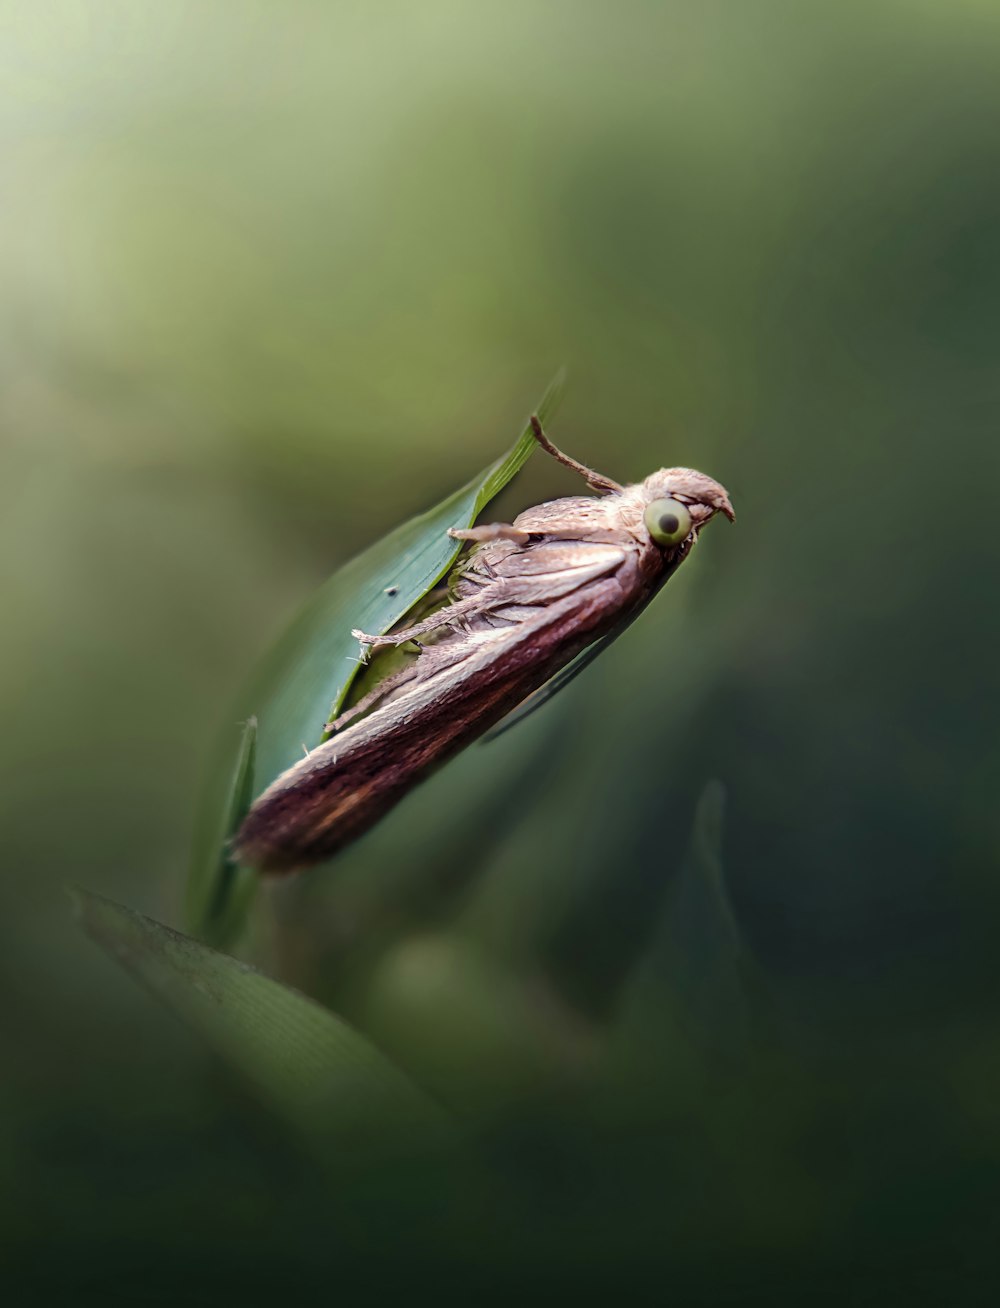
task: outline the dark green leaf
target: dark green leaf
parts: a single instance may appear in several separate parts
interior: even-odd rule
[[[725,790],[720,782],[712,781],[704,788],[696,808],[691,836],[676,880],[669,886],[650,948],[632,980],[626,1002],[626,1017],[633,1029],[650,1031],[658,1026],[657,1009],[677,1020],[698,1047],[728,1052],[743,1046],[747,1032],[747,1000],[744,983],[745,953],[725,884],[722,855]]]
[[[200,1032],[221,1057],[246,1076],[260,1096],[300,1131],[350,1152],[441,1139],[450,1131],[445,1114],[360,1034],[318,1004],[249,967],[140,914],[78,888],[71,893],[87,934],[188,1024]]]
[[[228,842],[239,826],[253,799],[256,757],[257,719],[251,716],[243,726],[236,759],[229,773],[221,769],[217,774],[211,802],[204,805],[200,815],[203,828],[195,841],[195,853],[189,884],[189,893],[195,890],[210,892],[210,900],[204,906],[204,919],[211,923],[222,922],[228,914],[234,918],[245,910],[254,891],[254,877],[250,870],[240,867],[229,855]]]

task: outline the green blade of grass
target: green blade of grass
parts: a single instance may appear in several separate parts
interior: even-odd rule
[[[252,900],[255,887],[255,876],[250,870],[240,866],[229,854],[229,842],[253,801],[256,766],[257,719],[251,716],[242,727],[236,758],[229,773],[221,772],[217,779],[221,792],[199,815],[201,829],[197,837],[197,847],[212,852],[210,863],[207,856],[202,866],[214,875],[204,887],[208,898],[204,905],[204,917],[209,922],[240,921]],[[192,878],[198,865],[192,867]]]
[[[626,988],[620,1024],[635,1034],[666,1030],[669,1024],[676,1023],[693,1046],[711,1053],[736,1053],[744,1048],[748,1035],[749,1010],[745,976],[749,963],[725,883],[722,855],[725,791],[720,781],[708,782],[696,807],[691,835],[678,875],[668,890],[651,943]],[[676,1055],[676,1049],[666,1046],[668,1058]]]
[[[255,719],[257,724],[252,783],[248,789],[234,781],[244,764],[234,730],[222,749],[202,806],[188,883],[186,918],[193,933],[220,945],[232,941],[240,931],[255,882],[254,874],[234,866],[227,856],[225,841],[238,825],[254,797],[322,738],[324,725],[341,705],[359,668],[357,643],[350,634],[352,627],[375,633],[387,630],[420,601],[447,572],[461,546],[447,534],[450,527],[467,527],[520,469],[537,446],[527,425],[517,443],[502,457],[430,511],[409,520],[341,568],[317,591],[262,663],[235,707],[233,718]],[[562,393],[561,374],[550,385],[536,411],[543,422],[552,417]]]
[[[452,1133],[448,1116],[367,1040],[328,1010],[252,968],[136,912],[78,887],[70,892],[85,931],[143,985],[206,1039],[220,1056],[243,1075],[261,1098],[312,1142],[332,1146],[339,1155],[443,1141]]]

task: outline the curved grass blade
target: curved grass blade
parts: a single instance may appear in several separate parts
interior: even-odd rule
[[[211,803],[204,803],[200,816],[202,828],[196,839],[197,846],[214,852],[212,863],[214,878],[206,888],[211,894],[211,899],[205,906],[206,919],[211,922],[223,921],[228,913],[232,916],[241,916],[249,906],[254,890],[254,875],[248,870],[241,867],[229,855],[228,842],[235,833],[253,800],[256,765],[257,719],[251,716],[243,726],[235,761],[228,772],[220,768],[217,772]]]
[[[74,889],[71,893],[85,931],[143,985],[206,1039],[220,1056],[246,1077],[259,1096],[311,1142],[331,1147],[338,1156],[442,1142],[451,1134],[450,1118],[438,1106],[360,1034],[320,1005],[230,957],[219,953],[151,919],[86,890]]]
[[[666,1015],[671,1013],[695,1045],[706,1052],[734,1054],[744,1050],[748,1039],[750,1012],[745,978],[749,961],[726,888],[722,857],[725,789],[719,781],[707,783],[696,806],[690,840],[675,882],[669,889],[649,950],[636,969],[627,989],[622,1016],[623,1022],[643,1040],[651,1033],[666,1029]]]
[[[230,811],[224,823],[217,816],[230,793],[234,771],[235,740],[225,746],[225,758],[213,772],[216,782],[206,799],[188,883],[187,920],[192,931],[216,943],[230,942],[241,929],[254,876],[230,863],[219,830],[231,831],[246,812],[250,800],[322,738],[324,725],[342,704],[359,669],[357,643],[350,634],[352,628],[381,633],[399,621],[446,574],[462,546],[447,535],[449,528],[470,526],[493,497],[515,476],[537,446],[528,425],[509,452],[432,510],[408,521],[341,568],[317,591],[266,658],[241,697],[232,716],[257,720],[256,758],[249,798],[241,811]],[[536,411],[543,423],[552,417],[561,397],[563,378],[560,373],[550,385]]]

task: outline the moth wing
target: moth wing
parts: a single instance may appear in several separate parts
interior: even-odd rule
[[[501,612],[506,605],[520,606],[551,603],[566,595],[575,592],[608,573],[617,571],[626,560],[626,552],[616,545],[585,542],[544,542],[525,550],[519,550],[498,562],[495,568],[498,602],[495,607]]]
[[[477,723],[492,711],[492,722],[518,703],[518,694],[552,663],[567,640],[599,626],[610,605],[619,603],[622,592],[618,580],[598,576],[507,630],[480,630],[452,643],[428,647],[416,662],[428,661],[428,675],[402,685],[400,699],[375,707],[283,773],[254,802],[232,844],[234,856],[248,865],[272,871],[286,871],[327,858],[370,826],[432,768],[483,733]]]
[[[551,700],[589,666],[608,646],[614,642],[635,619],[639,614],[631,613],[604,636],[582,651],[569,663],[529,696],[482,737],[482,744],[490,742],[525,720]]]

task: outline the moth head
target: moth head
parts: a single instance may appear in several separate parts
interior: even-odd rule
[[[727,493],[723,487],[705,474],[686,468],[661,469],[649,477],[642,484],[644,506],[643,523],[651,539],[663,549],[673,549],[693,540],[699,531],[717,512],[721,512],[732,522],[736,518]]]

